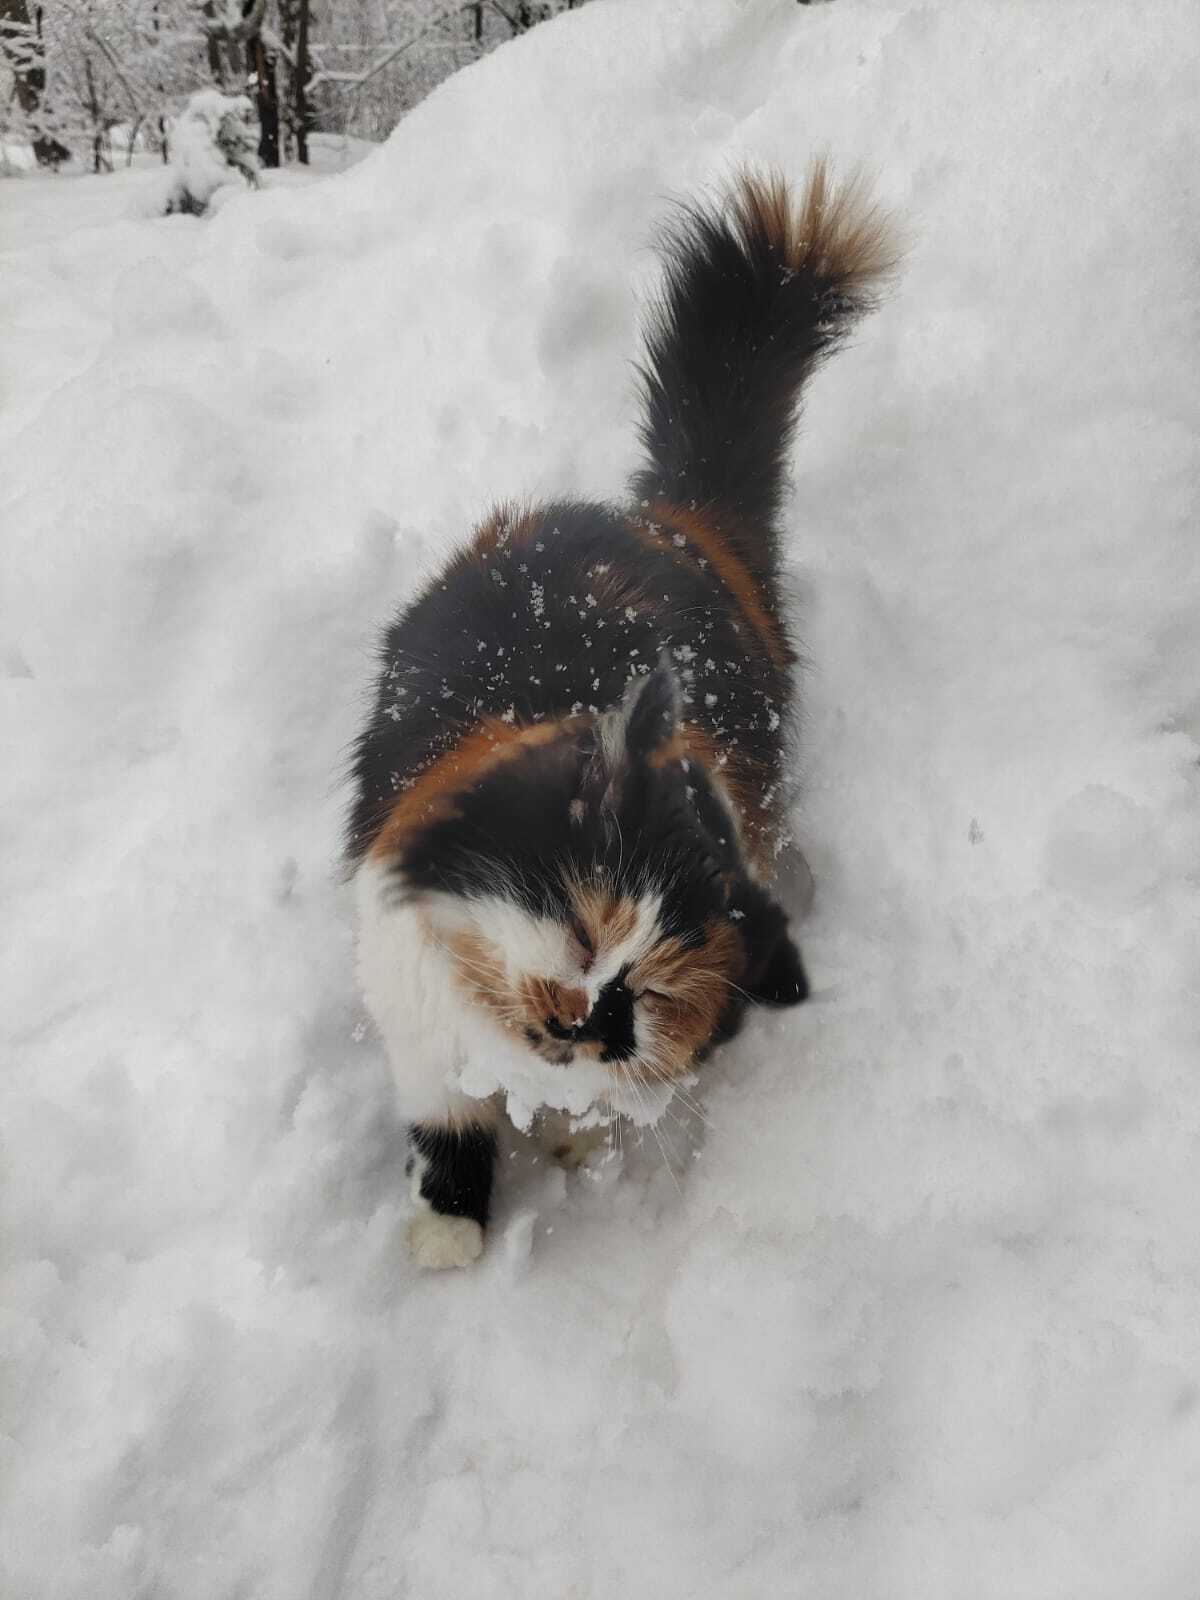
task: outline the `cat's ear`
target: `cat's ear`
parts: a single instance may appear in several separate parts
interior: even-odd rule
[[[678,729],[681,701],[679,684],[668,657],[664,653],[655,669],[643,678],[635,680],[627,691],[620,711],[623,727],[622,735],[625,754],[630,760],[646,762],[671,741]]]
[[[677,730],[681,703],[679,684],[668,657],[664,653],[655,669],[647,675],[634,678],[628,686],[621,704],[599,720],[598,734],[605,764],[612,775],[629,764],[645,764],[672,739]]]
[[[677,733],[681,703],[679,684],[669,660],[665,655],[653,671],[631,682],[620,705],[597,719],[595,752],[587,768],[580,798],[585,805],[597,804],[602,810],[615,811],[633,793],[657,754],[667,746]]]
[[[757,884],[743,878],[731,895],[729,913],[736,921],[746,949],[746,969],[739,986],[751,1002],[782,1006],[799,1004],[809,996],[809,982],[798,947],[788,933],[787,918],[781,906]]]

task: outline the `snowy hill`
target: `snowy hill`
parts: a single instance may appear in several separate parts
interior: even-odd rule
[[[145,217],[145,174],[6,185],[3,452],[0,629],[4,1292],[1,1592],[14,1600],[418,1600],[805,1596],[810,1600],[1194,1600],[1200,1561],[1200,1178],[1197,560],[1197,29],[1190,4],[931,4],[750,0],[606,0],[538,30],[446,83],[361,167],[314,185],[235,195],[211,220]],[[497,497],[619,491],[636,458],[631,361],[663,198],[713,183],[745,159],[800,174],[816,149],[870,165],[913,236],[898,292],[813,386],[789,509],[808,708],[794,823],[818,882],[804,937],[815,1002],[753,1026],[705,1071],[700,1098],[596,1170],[566,1176],[511,1139],[488,1254],[473,1272],[427,1279],[405,1259],[403,1140],[382,1055],[354,995],[337,778],[363,706],[376,626]]]

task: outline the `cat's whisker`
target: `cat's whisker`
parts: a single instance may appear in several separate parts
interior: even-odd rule
[[[701,1120],[706,1127],[711,1127],[711,1123],[705,1111],[695,1099],[689,1095],[678,1078],[666,1070],[666,1065],[660,1058],[643,1056],[643,1063],[657,1081],[672,1088],[674,1094],[686,1109]]]
[[[647,1115],[648,1124],[659,1148],[663,1163],[671,1178],[678,1195],[682,1200],[682,1190],[668,1154],[657,1124],[657,1118],[648,1118],[648,1103],[642,1092],[642,1087],[635,1067],[631,1065],[629,1074],[630,1082],[642,1112]]]

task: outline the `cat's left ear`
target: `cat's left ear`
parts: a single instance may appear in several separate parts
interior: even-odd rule
[[[763,888],[744,878],[732,893],[729,913],[736,921],[747,952],[746,970],[739,986],[751,1002],[782,1006],[799,1004],[809,996],[809,982],[798,947],[788,933],[787,916],[781,907]]]
[[[595,804],[600,811],[616,812],[645,777],[654,757],[669,744],[678,729],[681,701],[680,687],[668,659],[664,657],[652,672],[631,682],[620,705],[597,719],[595,753],[586,770],[579,798],[585,806]]]
[[[651,673],[631,684],[616,715],[617,723],[616,734],[622,756],[635,762],[647,762],[675,736],[679,721],[681,697],[678,681],[668,658],[664,655]]]

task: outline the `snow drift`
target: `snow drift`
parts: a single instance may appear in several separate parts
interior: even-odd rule
[[[1200,1561],[1200,1185],[1197,564],[1196,28],[1188,5],[1004,5],[605,0],[535,32],[447,83],[362,167],[313,187],[236,195],[211,219],[99,217],[106,180],[26,180],[14,205],[36,208],[40,243],[8,237],[6,355],[23,379],[5,398],[0,615],[4,1062],[3,1593],[30,1599],[604,1596],[1189,1598]],[[491,501],[504,496],[614,493],[634,464],[635,303],[654,272],[644,241],[667,196],[715,182],[745,159],[799,173],[816,148],[872,166],[915,237],[899,292],[811,390],[790,510],[808,706],[794,823],[819,885],[803,941],[817,996],[801,1013],[761,1018],[704,1074],[703,1116],[684,1105],[604,1166],[567,1177],[512,1139],[490,1251],[474,1273],[428,1281],[404,1259],[403,1143],[382,1058],[353,994],[336,775],[363,705],[374,628]]]

